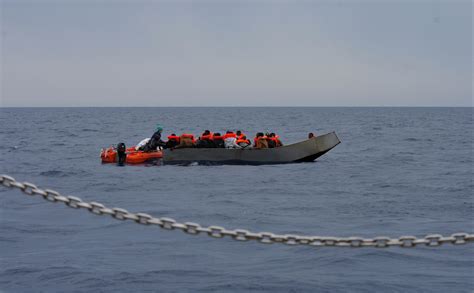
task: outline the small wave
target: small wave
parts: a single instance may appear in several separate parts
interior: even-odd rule
[[[57,133],[61,135],[60,136],[63,140],[66,137],[77,137],[78,135],[74,133],[68,131],[62,130],[57,130]]]
[[[383,188],[383,189],[392,187],[392,185],[388,184],[381,184],[377,185],[374,185],[379,188]]]
[[[6,242],[15,243],[19,241],[16,240],[11,238],[1,237],[0,235],[0,243],[3,243],[1,242],[6,243]]]
[[[374,146],[370,146],[366,148],[361,151],[364,152],[377,151],[377,148]]]
[[[278,181],[278,179],[276,178],[271,178],[267,179],[261,180],[261,183],[266,184],[277,183]]]
[[[87,128],[85,128],[80,130],[83,132],[99,132],[99,130]]]
[[[67,279],[70,277],[77,277],[77,276],[80,272],[77,271],[76,268],[67,266],[56,266],[54,267],[49,267],[44,269],[39,277],[40,279],[45,280],[60,280]]]
[[[20,233],[31,234],[45,234],[66,235],[71,235],[77,232],[73,231],[75,230],[69,229],[51,228],[47,227],[37,226],[32,227],[28,226],[21,227],[13,226],[8,226],[3,229],[7,232],[12,232],[12,231],[22,234]]]
[[[294,211],[302,213],[307,212],[313,212],[317,210],[318,209],[317,207],[305,206],[287,206],[279,208],[283,211]]]
[[[182,269],[162,269],[160,270],[155,270],[147,272],[143,275],[145,278],[150,277],[154,277],[164,275],[162,274],[168,275],[172,275],[176,276],[183,275],[190,276],[203,277],[207,277],[211,274],[212,275],[216,275],[209,272],[201,271],[203,270]]]
[[[88,174],[88,172],[78,170],[74,171],[69,171],[69,172],[57,170],[47,170],[49,171],[44,171],[40,173],[40,176],[52,177],[61,178],[73,176],[84,176]]]
[[[7,269],[0,274],[0,276],[3,276],[22,275],[41,272],[43,270],[39,269],[32,268],[26,267],[18,267],[20,268]]]
[[[53,170],[49,170],[51,171],[44,171],[40,173],[41,176],[54,177],[66,177],[68,176],[65,172],[61,171]]]
[[[240,203],[234,200],[228,199],[218,199],[210,202],[213,202],[211,203],[226,205],[230,205],[228,206],[234,205],[232,206],[237,206],[241,205]]]
[[[404,139],[404,141],[408,141],[413,142],[419,141],[419,139],[415,138],[410,138],[412,137]]]
[[[208,217],[214,219],[214,220],[225,221],[229,221],[234,219],[236,218],[229,215],[222,213],[214,213],[212,214],[208,214]]]

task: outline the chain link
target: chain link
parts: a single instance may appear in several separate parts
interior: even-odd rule
[[[0,184],[5,187],[18,189],[29,196],[40,195],[46,200],[52,202],[62,202],[67,206],[76,209],[85,209],[94,214],[99,215],[109,215],[115,219],[124,221],[130,220],[143,225],[156,225],[167,230],[181,230],[185,233],[192,235],[205,234],[214,238],[223,238],[228,237],[237,241],[247,241],[252,240],[264,244],[281,243],[289,245],[304,245],[318,247],[328,246],[331,247],[369,247],[382,248],[394,246],[407,248],[422,245],[433,247],[448,243],[448,244],[459,245],[474,242],[474,234],[462,233],[456,233],[446,237],[438,234],[432,234],[419,238],[412,236],[402,236],[398,238],[391,238],[382,236],[368,239],[357,237],[334,237],[312,236],[282,235],[266,232],[254,233],[243,229],[229,230],[219,226],[215,226],[203,227],[199,224],[190,222],[182,223],[176,222],[174,219],[165,217],[157,218],[144,213],[133,213],[121,208],[109,208],[98,202],[85,202],[80,198],[72,196],[63,196],[59,192],[49,189],[42,190],[35,185],[27,182],[18,182],[13,177],[6,175],[0,175]]]

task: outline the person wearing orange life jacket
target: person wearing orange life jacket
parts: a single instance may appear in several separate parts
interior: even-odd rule
[[[237,139],[237,138],[236,134],[231,131],[227,131],[225,135],[222,137],[224,138],[225,148],[242,148],[236,143]]]
[[[218,148],[224,148],[225,146],[225,144],[223,136],[221,136],[221,134],[217,132],[218,133],[214,133],[212,137],[212,142],[211,147]]]
[[[214,133],[210,132],[210,130],[205,130],[199,138],[201,140],[208,140],[212,139],[213,134]]]
[[[258,149],[268,148],[268,143],[267,138],[262,132],[258,132],[260,133],[257,133],[255,138],[254,139],[254,147]]]
[[[172,134],[168,136],[168,141],[166,143],[165,148],[169,148],[167,149],[173,148],[180,144],[180,137],[178,136],[174,133],[172,133]]]
[[[212,147],[212,138],[213,134],[208,130],[205,130],[199,138],[196,144],[196,147],[201,148],[207,148]]]
[[[265,135],[267,140],[268,146],[268,148],[274,148],[275,146],[275,142],[272,138],[270,133],[268,131]]]
[[[236,133],[236,135],[237,139],[241,139],[245,136],[246,136],[241,130],[237,130]]]
[[[226,132],[223,136],[224,140],[226,140],[228,138],[235,138],[237,137],[235,133],[231,131],[226,131]]]
[[[270,133],[269,138],[272,141],[273,147],[279,147],[284,145],[282,143],[278,136],[274,133]]]
[[[256,147],[258,139],[263,136],[263,133],[261,132],[260,132],[256,133],[256,134],[253,141],[254,143],[254,145],[252,146]]]
[[[284,145],[283,144],[281,140],[280,139],[279,135],[275,135],[276,147],[280,147]]]
[[[236,143],[242,148],[246,148],[252,145],[251,144],[251,143],[249,139],[248,140],[244,134],[243,136],[242,136],[236,140]]]
[[[195,142],[194,135],[192,134],[185,133],[180,136],[180,143],[174,148],[191,148],[195,146]]]

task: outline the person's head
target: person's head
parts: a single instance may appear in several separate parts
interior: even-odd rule
[[[313,134],[312,132],[308,134],[308,137],[309,139],[314,137],[314,132]]]
[[[218,132],[214,133],[214,136],[220,136],[222,135]]]
[[[262,132],[258,132],[256,135],[256,137],[263,137],[263,133]]]
[[[275,137],[276,136],[275,133],[270,133],[270,137]]]
[[[236,135],[240,136],[242,133],[240,130],[237,130],[236,133]]]
[[[177,134],[173,133],[169,136],[177,136],[175,135]]]
[[[163,131],[163,127],[159,124],[157,124],[156,127],[156,131],[158,132],[162,132]]]
[[[203,134],[204,135],[209,135],[210,133],[210,131],[209,130],[205,130]]]
[[[227,133],[226,134],[234,133],[233,132],[229,130],[225,132]]]

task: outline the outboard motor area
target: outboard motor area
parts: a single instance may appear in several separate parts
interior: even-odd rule
[[[127,155],[126,152],[126,147],[125,143],[122,142],[117,145],[117,157],[118,155],[117,163],[120,165],[124,165],[126,160]]]

